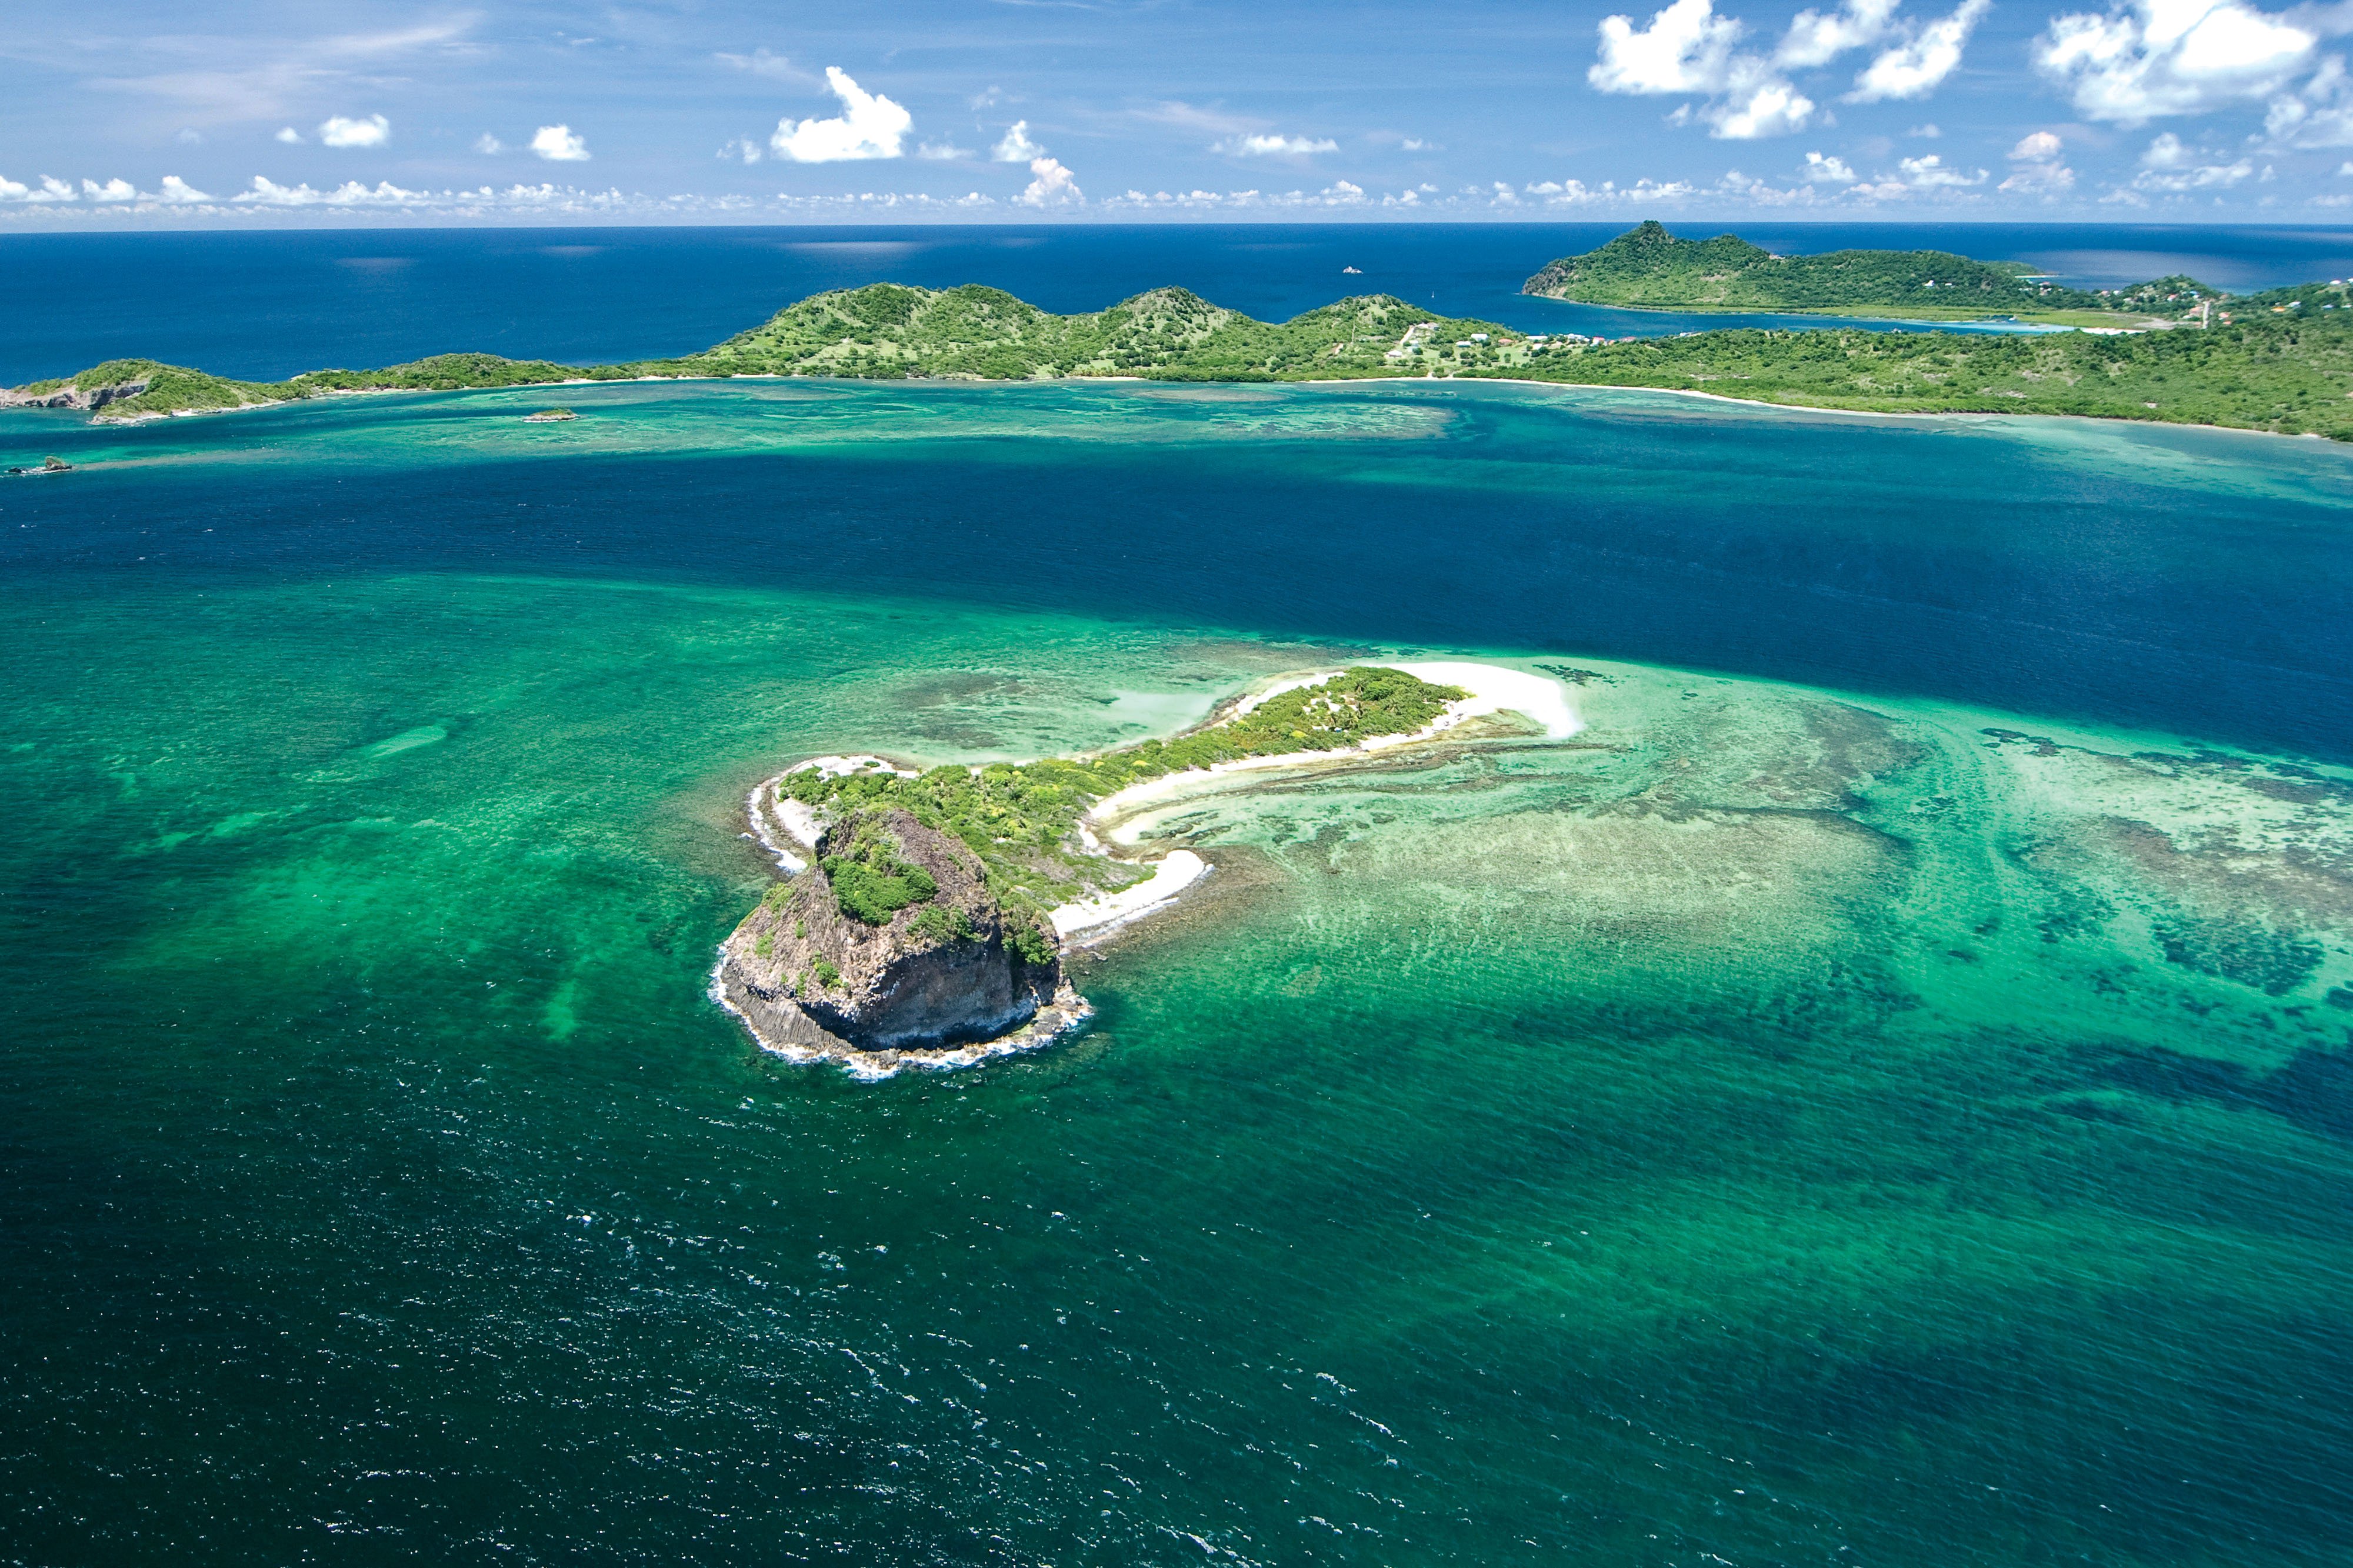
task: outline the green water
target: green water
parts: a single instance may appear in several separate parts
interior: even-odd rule
[[[372,405],[82,437],[81,473],[0,493],[9,673],[0,731],[7,1237],[0,1559],[63,1562],[2343,1563],[2353,1178],[2353,785],[2341,750],[2263,737],[2344,731],[2327,601],[2279,586],[2268,622],[2226,620],[2265,572],[2212,528],[2309,554],[2309,584],[2341,582],[2346,473],[2337,454],[2031,425],[1921,433],[1577,401],[917,399],[904,416],[828,393],[787,440],[729,438],[795,387],[752,399],[623,391],[611,423],[521,428],[496,399]],[[1161,822],[1219,868],[1182,907],[1075,968],[1101,1018],[1078,1042],[969,1071],[864,1083],[765,1057],[702,994],[713,949],[769,875],[740,817],[745,791],[795,754],[868,747],[922,761],[1036,755],[1175,729],[1265,674],[1387,653],[1464,654],[1566,674],[1587,729],[1564,742],[1508,727],[1333,780],[1263,780]],[[1693,599],[1692,625],[1571,623],[1601,591],[1676,457],[1819,484],[1836,463],[1879,465],[1746,579],[1765,481],[1722,502],[1709,586],[1663,554],[1645,604]],[[2035,556],[2085,562],[2064,626],[1993,610]],[[1743,676],[1627,656],[1807,624]],[[1492,568],[1489,589],[1433,579],[1401,542],[1436,524]],[[1947,527],[1922,499],[1920,464],[1946,463],[2001,504]],[[1898,556],[1894,539],[1969,539],[1987,596],[1968,601],[1945,555]],[[2065,701],[2098,642],[2148,676]],[[1936,673],[1799,685],[1779,658]],[[2076,718],[2023,717],[1989,699],[2031,679]],[[2052,521],[2079,501],[2126,544],[2106,556]],[[2025,497],[2037,527],[1985,540]],[[1330,571],[1285,564],[1303,530]]]

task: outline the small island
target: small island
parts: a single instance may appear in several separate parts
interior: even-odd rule
[[[572,421],[577,418],[576,411],[565,407],[554,407],[536,411],[523,416],[523,423],[553,423]]]
[[[1152,863],[1093,831],[1117,816],[1123,802],[1181,775],[1205,778],[1239,768],[1329,765],[1447,732],[1469,719],[1514,705],[1560,734],[1575,726],[1551,682],[1498,668],[1422,665],[1429,675],[1463,674],[1484,689],[1426,679],[1410,668],[1358,667],[1295,678],[1223,706],[1196,730],[1087,756],[911,772],[872,756],[817,758],[763,783],[748,801],[753,827],[787,872],[722,945],[711,992],[765,1048],[798,1059],[831,1059],[870,1077],[911,1066],[952,1067],[1050,1042],[1092,1016],[1062,967],[1067,944],[1094,940],[1166,905],[1208,868],[1199,855],[1178,849]]]

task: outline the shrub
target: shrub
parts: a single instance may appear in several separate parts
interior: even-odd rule
[[[884,925],[899,910],[934,899],[938,885],[926,871],[900,858],[901,845],[878,824],[870,822],[859,825],[849,844],[839,852],[825,857],[821,863],[843,913],[868,925]]]

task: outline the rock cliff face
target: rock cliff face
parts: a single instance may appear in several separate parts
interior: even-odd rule
[[[1050,923],[1004,910],[986,885],[981,863],[964,844],[892,806],[853,813],[825,830],[808,870],[776,887],[723,944],[715,992],[763,1043],[776,1048],[824,1055],[914,1053],[1070,1027],[1091,1012],[1063,980],[1059,942]]]
[[[141,379],[83,389],[69,384],[39,395],[0,387],[0,406],[61,408],[94,411],[116,400],[137,395],[147,391],[151,382]]]

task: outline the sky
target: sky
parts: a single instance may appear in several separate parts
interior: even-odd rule
[[[0,48],[0,231],[343,223],[1063,221],[1689,217],[2334,222],[2353,198],[2353,1],[2267,10],[2242,0],[2136,0],[2106,6],[2048,0],[1847,0],[1832,5],[1679,0],[1662,7],[1478,0],[1446,6],[1243,0],[770,0],[494,1],[459,5],[353,0],[118,1],[22,11]]]

